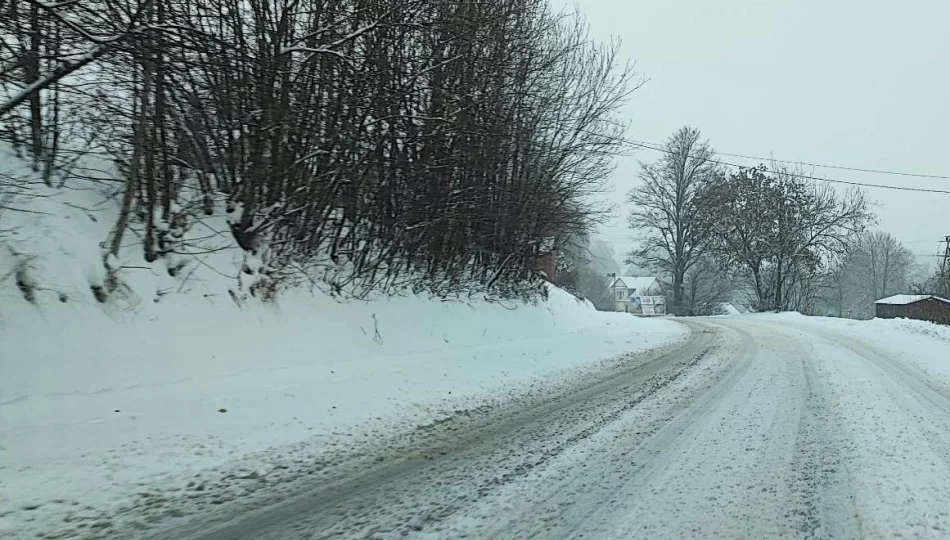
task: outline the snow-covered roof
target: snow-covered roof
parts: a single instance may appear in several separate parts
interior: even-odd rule
[[[738,315],[742,313],[738,308],[731,303],[722,303],[718,305],[724,314],[731,315]]]
[[[904,305],[915,303],[927,299],[933,299],[950,304],[950,300],[932,295],[915,295],[900,294],[881,299],[876,301],[875,304]]]
[[[612,287],[617,286],[619,281],[626,289],[640,291],[648,289],[655,285],[657,282],[657,277],[631,277],[627,276],[625,277],[621,276],[616,278],[611,284]]]

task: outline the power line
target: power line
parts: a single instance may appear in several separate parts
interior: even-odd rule
[[[950,190],[943,190],[911,187],[899,186],[895,186],[848,181],[818,177],[800,174],[795,174],[796,177],[810,180],[836,184],[903,191],[929,193],[950,194]],[[623,141],[628,145],[660,152],[673,155],[674,152],[661,147],[635,141]],[[716,159],[708,159],[708,161],[726,166],[737,168],[749,168],[746,166],[740,165]],[[772,160],[777,162],[788,163],[777,160]],[[722,154],[725,155],[733,155],[731,154]]]
[[[787,160],[782,160],[774,158],[766,158],[742,154],[720,152],[716,151],[717,155],[754,160],[765,162],[766,161],[786,164],[803,165],[812,167],[857,172],[877,174],[921,178],[950,180],[950,176],[929,174],[909,173],[905,172],[843,166],[822,164]],[[637,145],[643,145],[646,147],[652,143],[631,140],[630,143]]]

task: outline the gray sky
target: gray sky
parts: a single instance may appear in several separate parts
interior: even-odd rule
[[[578,0],[576,5],[587,17],[595,37],[604,41],[612,36],[622,39],[622,52],[650,82],[635,94],[626,112],[632,122],[629,139],[660,143],[682,125],[695,126],[718,151],[836,165],[950,176],[950,0]],[[879,225],[921,255],[936,253],[939,239],[950,234],[950,194],[930,194],[868,189],[869,197],[878,203]],[[816,175],[851,181],[950,190],[950,180],[932,180],[816,169]],[[613,182],[617,202],[636,184],[637,161],[655,161],[657,153],[647,150],[620,160]],[[615,245],[619,257],[634,245],[624,219],[630,207],[622,205],[617,216],[601,235]],[[729,158],[730,163],[753,165],[752,161]],[[921,257],[930,264],[934,257]]]

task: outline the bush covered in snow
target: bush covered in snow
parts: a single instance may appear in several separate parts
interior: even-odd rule
[[[101,247],[108,274],[94,289],[100,299],[121,293],[123,277],[109,254],[125,268],[166,258],[169,274],[188,273],[187,265],[199,264],[218,235],[225,233],[259,268],[240,263],[240,294],[272,298],[283,281],[323,281],[335,292],[364,297],[374,292],[426,291],[444,297],[480,290],[501,297],[531,298],[544,293],[535,259],[564,238],[589,231],[599,211],[590,202],[612,169],[612,155],[622,145],[616,114],[629,93],[633,73],[618,63],[616,49],[593,44],[581,19],[552,13],[545,0],[481,4],[441,1],[365,5],[361,1],[264,3],[275,20],[293,20],[295,24],[274,24],[221,0],[146,7],[105,0],[91,7],[83,1],[32,5],[30,17],[16,10],[0,20],[0,64],[14,67],[0,73],[0,136],[31,162],[35,184],[87,190],[78,179],[93,176],[107,185],[109,205],[119,207]],[[81,153],[88,153],[102,163],[91,168]],[[126,247],[137,242],[140,256],[132,258]],[[504,34],[506,39],[484,41],[484,36]],[[13,191],[25,192],[24,183],[12,182]],[[89,41],[89,32],[109,39]]]

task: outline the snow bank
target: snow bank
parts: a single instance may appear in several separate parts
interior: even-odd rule
[[[456,409],[477,406],[521,392],[553,376],[595,366],[605,359],[682,339],[684,330],[672,322],[598,312],[561,290],[552,288],[549,301],[532,305],[488,301],[446,302],[419,296],[341,303],[315,289],[283,293],[275,303],[256,303],[244,295],[242,267],[249,267],[242,251],[234,248],[223,218],[214,217],[190,224],[184,238],[202,243],[197,255],[163,258],[151,264],[144,262],[136,229],[129,231],[117,261],[121,286],[104,304],[97,301],[91,289],[104,283],[103,247],[115,220],[121,185],[107,180],[56,190],[31,184],[27,195],[8,196],[0,216],[0,535],[26,538],[93,519],[135,494],[181,484],[203,471],[219,469],[265,451],[286,457],[293,444],[307,442],[307,453],[322,445],[346,444],[347,437],[369,430],[393,431],[437,419]],[[0,175],[27,177],[32,173],[9,156],[0,155]],[[85,525],[109,528],[99,520]]]
[[[867,321],[820,317],[808,317],[795,313],[782,314],[756,315],[761,317],[792,320],[798,324],[804,324],[817,328],[831,329],[866,343],[916,367],[935,378],[950,386],[950,327],[920,320],[900,319],[874,319]]]

